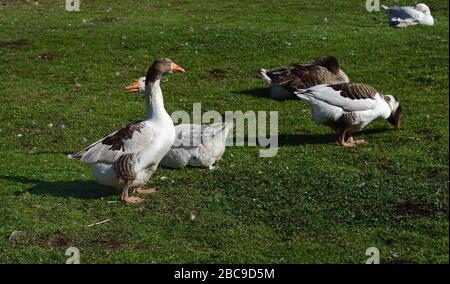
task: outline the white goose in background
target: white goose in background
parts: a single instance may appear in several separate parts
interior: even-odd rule
[[[229,132],[233,126],[233,122],[226,122],[224,123],[216,123],[207,125],[191,124],[180,124],[175,126],[176,132],[176,138],[174,144],[170,150],[161,161],[161,166],[168,168],[182,168],[187,166],[187,165],[195,167],[205,167],[211,170],[214,169],[214,164],[221,159],[226,147],[226,140]]]
[[[341,68],[336,58],[332,56],[324,56],[311,63],[299,63],[295,64],[291,67],[276,68],[271,70],[261,69],[260,74],[263,80],[271,85],[270,94],[271,98],[282,100],[296,97],[293,92],[308,88],[316,85],[325,84],[349,83],[349,78],[345,72]]]
[[[189,124],[180,124],[175,126],[176,136],[175,140],[171,148],[161,161],[160,166],[168,168],[182,168],[187,166],[200,167],[205,167],[210,169],[214,169],[214,164],[221,159],[226,147],[226,140],[230,131],[233,127],[233,122],[226,122],[224,123],[216,123],[207,125]],[[125,88],[130,92],[145,92],[145,77],[141,77]]]
[[[400,128],[401,112],[400,104],[396,98],[390,95],[382,95],[377,90],[370,86],[363,84],[347,84],[323,85],[316,86],[295,93],[296,96],[309,102],[312,108],[312,118],[316,123],[328,126],[335,130],[339,136],[338,143],[344,147],[353,147],[359,144],[367,143],[363,140],[353,140],[352,133],[363,128],[372,121],[379,118],[383,118],[387,120],[398,129]]]
[[[412,25],[427,25],[431,26],[434,25],[434,19],[429,8],[426,4],[421,3],[413,7],[406,6],[404,7],[388,7],[384,5],[382,6],[385,10],[388,17],[388,21],[390,26],[399,27],[406,27]]]
[[[157,191],[153,188],[142,188],[156,170],[161,160],[170,149],[175,139],[175,129],[171,118],[164,108],[163,95],[159,84],[164,74],[175,72],[185,72],[182,68],[167,58],[159,58],[149,68],[145,81],[147,87],[145,92],[146,120],[130,123],[126,126],[115,131],[77,153],[68,157],[79,160],[90,165],[93,177],[98,183],[111,186],[123,186],[121,200],[126,203],[134,203],[143,202],[141,198],[128,196],[129,189],[133,187],[134,193],[147,194]]]

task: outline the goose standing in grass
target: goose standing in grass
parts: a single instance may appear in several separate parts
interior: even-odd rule
[[[159,58],[149,68],[145,81],[147,86],[145,91],[146,117],[144,121],[133,122],[122,128],[108,135],[77,153],[68,157],[79,160],[90,165],[93,177],[98,183],[113,186],[123,186],[121,200],[126,203],[136,203],[144,201],[138,197],[129,197],[128,192],[131,187],[134,193],[147,194],[157,191],[153,188],[142,188],[156,170],[161,160],[170,149],[175,139],[175,129],[171,118],[165,110],[160,82],[164,74],[175,72],[185,72],[182,68],[167,58]]]
[[[296,97],[292,92],[309,88],[316,85],[325,84],[349,83],[349,78],[346,74],[340,67],[336,58],[332,56],[325,56],[309,64],[294,64],[293,67],[278,68],[270,70],[262,69],[259,71],[263,80],[271,85],[270,94],[271,98],[282,100]]]
[[[406,27],[412,25],[427,25],[431,26],[434,25],[434,19],[429,8],[426,4],[421,3],[413,7],[405,6],[407,7],[388,7],[384,5],[382,6],[385,10],[388,17],[388,21],[390,26],[399,27]]]
[[[363,140],[353,140],[352,133],[363,128],[372,121],[379,118],[386,119],[399,130],[401,117],[401,109],[399,101],[394,97],[390,95],[382,95],[373,87],[363,84],[346,84],[322,85],[318,85],[302,91],[294,92],[296,96],[309,102],[312,108],[312,118],[316,123],[328,126],[335,130],[339,136],[338,143],[344,147],[353,147],[359,144],[367,143]]]
[[[175,126],[176,136],[175,140],[171,148],[161,161],[160,165],[167,168],[182,168],[187,166],[213,168],[215,163],[221,159],[226,147],[226,140],[229,132],[233,126],[233,122],[227,122],[223,123],[216,123],[207,125],[189,124],[180,124]],[[145,77],[141,77],[125,88],[130,92],[145,92]]]

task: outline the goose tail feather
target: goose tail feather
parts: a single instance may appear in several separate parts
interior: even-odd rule
[[[265,69],[261,69],[260,72],[260,74],[263,80],[268,83],[270,84],[272,83],[272,79],[268,76],[267,72],[269,72]]]

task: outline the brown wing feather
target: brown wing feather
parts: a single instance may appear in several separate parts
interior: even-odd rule
[[[123,147],[125,140],[131,139],[132,135],[133,136],[134,131],[141,132],[143,125],[141,121],[137,122],[135,122],[131,123],[124,127],[120,129],[112,135],[107,137],[102,140],[102,144],[109,145],[110,145],[110,150],[124,150]]]
[[[321,84],[325,84],[333,82],[332,74],[325,68],[320,66],[308,64],[297,64],[291,68],[284,68],[274,69],[267,72],[267,74],[271,79],[273,83],[280,86],[285,88],[290,91],[296,91],[300,89],[306,89],[313,86]]]
[[[343,97],[348,98],[353,100],[356,99],[374,99],[376,94],[379,92],[374,88],[370,86],[363,84],[353,84],[345,83],[343,84],[337,84],[327,85],[337,91],[341,91],[340,94]]]
[[[333,82],[335,78],[332,73],[328,72],[330,71],[324,67],[320,66],[311,66],[307,67],[301,66],[295,66],[292,71],[296,76],[296,77],[300,79],[302,84],[295,86],[295,90],[300,89],[305,89],[314,86],[328,83]]]
[[[81,159],[85,153],[86,153],[95,146],[100,143],[106,145],[110,145],[109,149],[117,151],[120,150],[124,151],[123,145],[125,141],[132,138],[134,132],[136,131],[140,132],[144,125],[142,121],[138,121],[136,122],[132,122],[128,124],[124,127],[112,133],[105,136],[104,137],[75,154],[70,156],[73,159]]]

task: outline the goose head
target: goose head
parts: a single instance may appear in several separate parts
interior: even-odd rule
[[[145,77],[140,77],[140,78],[132,83],[128,86],[126,88],[128,92],[142,92],[142,94],[145,90]]]
[[[427,15],[431,15],[430,9],[429,8],[426,4],[420,3],[416,5],[415,9]]]
[[[147,74],[145,81],[145,84],[150,84],[148,83],[154,82],[161,79],[164,74],[171,73],[185,72],[185,70],[181,67],[172,61],[171,59],[162,57],[156,60],[153,63],[149,68]]]
[[[337,58],[333,56],[325,56],[320,58],[315,61],[316,64],[324,67],[330,71],[331,72],[336,74],[340,69],[340,67]]]
[[[391,113],[389,117],[387,118],[389,122],[390,123],[397,129],[401,128],[400,127],[400,123],[402,118],[401,107],[399,102],[394,96],[390,95],[386,95],[385,97],[384,95],[384,99],[389,106]]]

